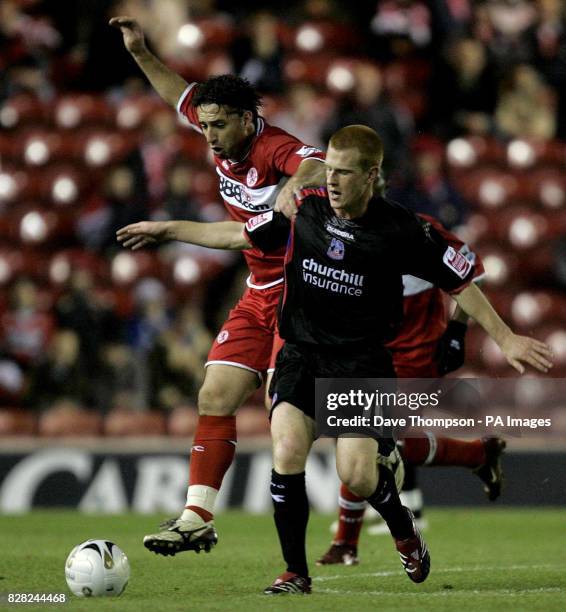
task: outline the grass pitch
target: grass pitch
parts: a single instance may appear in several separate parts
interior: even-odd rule
[[[39,512],[17,517],[0,517],[0,593],[29,592],[68,593],[68,610],[160,611],[243,610],[314,610],[318,611],[407,610],[433,611],[452,610],[529,610],[566,611],[566,514],[561,510],[494,509],[429,510],[430,527],[424,534],[431,550],[432,568],[428,580],[419,586],[411,583],[402,570],[390,537],[363,534],[360,548],[361,564],[356,567],[333,566],[321,568],[314,567],[314,560],[328,546],[330,517],[312,514],[308,538],[309,558],[312,562],[313,592],[311,596],[263,596],[261,592],[283,568],[271,517],[231,512],[217,516],[220,544],[209,554],[183,553],[172,558],[153,555],[142,547],[142,535],[151,532],[162,517],[123,515],[113,517],[84,515],[73,512]],[[74,545],[88,538],[105,538],[115,542],[129,555],[132,571],[130,583],[121,598],[80,600],[68,592],[64,577],[64,560]],[[12,606],[20,608],[46,608],[42,606]]]

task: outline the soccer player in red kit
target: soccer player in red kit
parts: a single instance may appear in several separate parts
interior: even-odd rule
[[[270,209],[274,200],[279,203],[293,197],[293,191],[303,185],[324,183],[325,171],[322,162],[324,156],[319,149],[306,145],[285,131],[269,125],[258,113],[260,98],[248,82],[232,75],[213,77],[202,83],[189,83],[168,68],[147,49],[141,27],[131,17],[114,17],[109,24],[121,30],[125,46],[161,97],[177,110],[181,118],[205,137],[214,157],[221,196],[232,219],[243,222]],[[179,518],[162,526],[161,531],[144,537],[144,545],[153,552],[170,555],[186,550],[210,550],[217,540],[213,519],[214,503],[224,475],[233,461],[237,436],[234,412],[256,390],[271,362],[275,332],[276,309],[283,281],[283,250],[266,255],[257,249],[249,249],[244,255],[250,271],[245,292],[214,341],[207,360],[205,378],[198,397],[199,419],[191,453],[189,483],[186,504]],[[282,188],[278,186],[283,177],[292,177]]]
[[[394,367],[398,378],[435,378],[457,369],[464,363],[464,339],[468,317],[458,307],[451,321],[447,323],[445,300],[442,291],[430,283],[410,275],[403,276],[404,312],[403,324],[398,335],[388,346],[392,353]],[[500,455],[506,444],[500,437],[468,441],[430,435],[425,438],[406,438],[400,441],[400,449],[406,468],[404,491],[401,495],[404,504],[412,510],[420,527],[425,525],[419,521],[422,510],[422,492],[416,487],[415,466],[459,466],[473,469],[483,482],[486,493],[491,501],[499,496],[501,486]],[[320,565],[337,564],[353,565],[358,563],[357,547],[367,505],[364,499],[357,496],[342,485],[340,489],[338,528],[329,550],[316,562]],[[483,275],[483,267],[476,254],[453,234],[449,232],[435,219],[426,215],[419,215],[427,220],[452,247],[476,265],[476,280]],[[385,525],[382,533],[389,533]]]

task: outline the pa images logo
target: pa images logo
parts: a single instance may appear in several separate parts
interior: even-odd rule
[[[332,238],[330,245],[326,254],[331,258],[335,260],[343,260],[345,251],[345,245],[340,239],[336,238]]]

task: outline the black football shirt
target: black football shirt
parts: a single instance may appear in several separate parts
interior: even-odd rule
[[[287,244],[285,260],[285,285],[279,308],[279,331],[282,338],[291,343],[325,346],[348,345],[352,346],[388,342],[397,334],[403,315],[403,295],[402,274],[411,274],[428,281],[448,292],[455,293],[467,286],[474,276],[474,264],[453,248],[432,225],[397,203],[380,197],[370,199],[367,211],[362,217],[352,220],[337,217],[330,205],[325,188],[303,190],[297,216],[292,221],[272,211],[252,217],[246,224],[246,234],[252,245],[267,253]]]

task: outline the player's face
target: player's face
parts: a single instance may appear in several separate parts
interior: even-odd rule
[[[330,146],[327,152],[325,163],[327,186],[330,203],[338,216],[346,216],[360,208],[360,204],[365,205],[371,193],[371,187],[376,169],[364,170],[360,163],[360,153],[355,149],[349,149],[337,150]]]
[[[241,115],[227,107],[214,104],[203,104],[197,108],[197,112],[201,129],[214,155],[220,158],[238,160],[245,154],[251,136],[254,132],[253,116],[251,112],[246,111]]]

